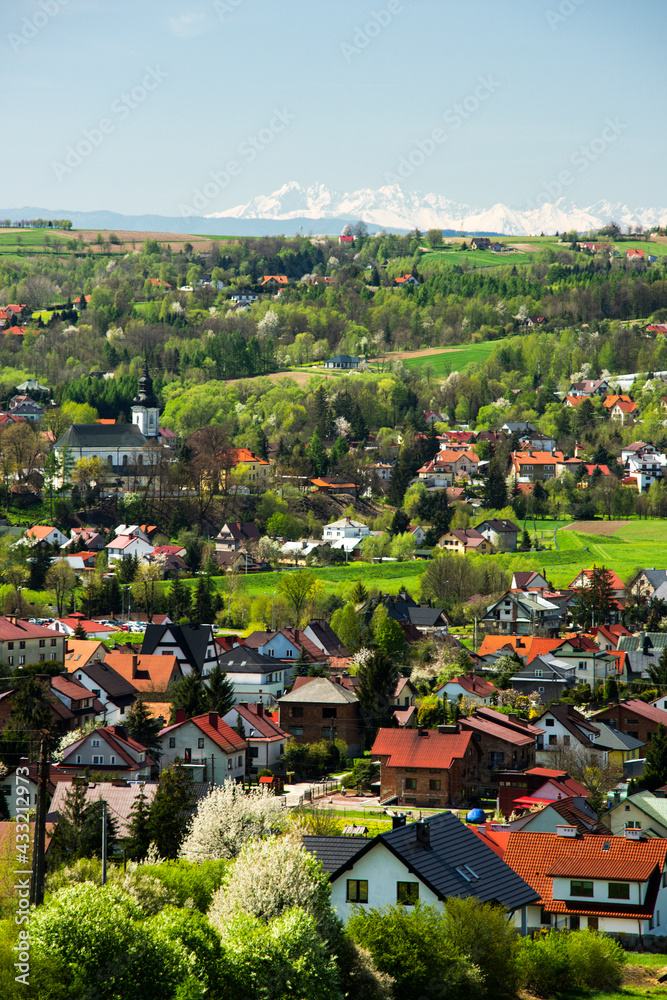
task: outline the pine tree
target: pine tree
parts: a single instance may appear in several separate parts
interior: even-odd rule
[[[179,577],[175,577],[172,582],[167,597],[167,603],[168,613],[173,622],[177,623],[185,618],[189,619],[190,607],[190,592]]]
[[[152,718],[143,700],[139,698],[130,708],[126,717],[125,723],[129,736],[145,747],[152,758],[158,761],[162,753],[162,746],[159,736],[162,727],[156,719]]]
[[[155,796],[151,805],[148,826],[151,841],[155,842],[160,856],[166,859],[177,858],[179,848],[188,827],[193,798],[192,779],[190,773],[178,763],[162,772]]]
[[[500,510],[506,506],[507,502],[507,487],[505,477],[501,468],[496,462],[490,466],[488,477],[484,487],[483,495],[485,507],[495,510]]]
[[[79,619],[76,626],[73,634],[73,638],[78,639],[84,640],[88,638],[87,632],[85,630],[80,620]]]
[[[208,710],[208,693],[199,674],[192,672],[175,681],[170,687],[170,693],[172,697],[171,718],[171,724],[175,721],[176,709],[184,709],[186,719],[202,714]]]
[[[211,671],[207,677],[208,691],[208,707],[210,711],[217,712],[220,716],[224,716],[234,706],[235,700],[235,691],[233,683],[230,681],[226,672],[218,663]]]
[[[193,594],[191,608],[191,623],[196,625],[207,624],[211,624],[214,619],[213,603],[210,590],[210,581],[205,576],[200,576],[198,580],[196,589]]]
[[[410,519],[406,512],[399,507],[394,513],[391,524],[389,528],[389,533],[391,537],[401,534],[407,531],[410,524]]]
[[[130,860],[141,861],[145,856],[149,848],[151,839],[150,818],[150,808],[143,786],[140,784],[140,791],[134,801],[130,814],[130,820],[127,836],[123,844],[127,856]]]
[[[307,676],[310,668],[310,661],[306,653],[303,645],[301,645],[299,655],[295,661],[294,668],[295,672],[295,676]]]
[[[653,790],[667,783],[667,727],[660,722],[657,731],[649,743],[646,750],[646,761],[644,777],[642,782],[643,786]]]
[[[376,651],[369,657],[359,669],[358,674],[359,685],[357,695],[368,734],[372,734],[378,727],[389,725],[393,714],[391,702],[400,674],[398,669],[392,658],[384,652]]]
[[[326,450],[322,444],[318,429],[316,426],[313,431],[312,437],[307,449],[307,454],[312,466],[313,471],[316,476],[320,476],[326,473],[328,465],[328,460]]]
[[[667,687],[667,647],[665,647],[662,652],[659,660],[657,664],[651,664],[647,669],[650,680],[652,684],[659,688],[663,688]]]

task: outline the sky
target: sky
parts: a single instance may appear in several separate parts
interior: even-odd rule
[[[3,0],[0,13],[5,150],[0,175],[0,206],[175,216],[196,203],[201,214],[212,214],[271,192],[291,181],[349,192],[399,182],[405,191],[431,192],[479,209],[502,203],[521,209],[550,192],[583,207],[603,200],[638,207],[663,207],[667,133],[664,124],[667,66],[664,49],[667,3],[657,0],[319,0]]]

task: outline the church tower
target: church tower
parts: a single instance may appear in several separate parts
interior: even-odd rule
[[[146,438],[151,439],[157,438],[159,430],[159,402],[153,391],[153,383],[148,371],[147,361],[146,360],[143,374],[139,381],[139,391],[132,403],[132,423],[137,426]]]

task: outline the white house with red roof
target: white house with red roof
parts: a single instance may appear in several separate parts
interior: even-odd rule
[[[503,856],[504,861],[540,895],[539,903],[528,907],[528,931],[546,929],[593,930],[611,934],[625,934],[634,940],[646,937],[664,937],[667,914],[667,880],[665,872],[667,840],[659,838],[645,838],[640,829],[627,829],[624,837],[599,834],[579,834],[575,825],[562,824],[556,833],[511,832]]]
[[[613,571],[607,568],[606,571],[612,587],[614,595],[617,601],[621,601],[625,599],[627,591],[626,586],[619,576]],[[573,590],[590,587],[594,570],[592,569],[582,569],[566,589]]]
[[[45,545],[56,545],[60,547],[68,541],[67,536],[55,526],[45,525],[35,525],[26,531],[23,538],[33,546],[38,544]]]
[[[251,777],[255,777],[260,769],[273,769],[278,766],[287,741],[290,737],[266,711],[261,697],[257,704],[240,702],[223,717],[223,721],[236,731],[240,721],[248,746],[248,770]]]
[[[247,742],[214,711],[185,720],[185,709],[176,709],[176,723],[167,726],[160,731],[159,737],[162,748],[161,766],[169,766],[179,759],[186,767],[191,768],[194,780],[202,780],[219,785],[229,781],[240,782],[244,780]]]
[[[81,626],[84,630],[89,638],[99,639],[103,639],[107,638],[118,630],[110,626],[104,625],[99,622],[89,619],[80,612],[75,612],[67,617],[53,620],[47,627],[48,629],[69,637],[73,636],[77,628]]]
[[[122,725],[102,726],[66,747],[60,767],[70,770],[84,771],[88,767],[104,772],[119,772],[135,780],[147,780],[156,764],[148,755],[145,747],[128,736],[126,728]]]
[[[119,534],[110,542],[105,547],[108,558],[108,564],[110,568],[114,566],[117,561],[131,558],[137,556],[140,561],[147,561],[154,553],[154,546],[138,535],[132,534]]]
[[[65,636],[56,636],[51,629],[22,620],[3,616],[0,620],[0,660],[13,667],[44,661],[63,661],[65,654]]]
[[[494,684],[475,674],[468,674],[452,678],[437,691],[437,697],[455,702],[464,697],[469,702],[488,705],[492,704],[492,696],[498,692]]]

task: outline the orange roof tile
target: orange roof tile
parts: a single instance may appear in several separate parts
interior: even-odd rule
[[[168,655],[153,655],[145,654],[137,656],[137,664],[136,677],[132,677],[133,654],[112,652],[106,655],[105,663],[140,691],[148,690],[165,691],[172,680],[178,679],[181,675],[176,656]]]
[[[396,729],[380,728],[371,751],[372,756],[388,756],[387,767],[435,767],[448,769],[456,758],[463,758],[470,744],[472,733],[440,733],[436,730],[424,730],[420,732],[414,729]]]

